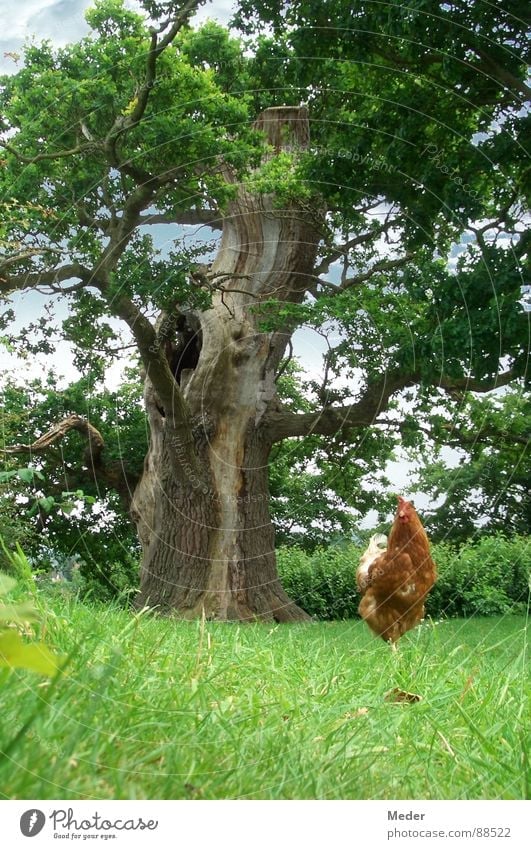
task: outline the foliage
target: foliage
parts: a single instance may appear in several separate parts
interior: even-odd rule
[[[0,750],[6,750],[5,740],[32,715],[34,724],[0,765],[0,780],[7,799],[56,799],[58,785],[67,789],[68,798],[163,799],[390,799],[520,799],[529,795],[529,776],[525,773],[527,741],[514,716],[526,716],[525,657],[528,639],[523,618],[506,616],[428,624],[402,639],[398,658],[359,621],[275,627],[261,623],[232,624],[169,621],[144,614],[133,616],[113,605],[81,604],[57,597],[47,609],[43,625],[62,652],[78,646],[68,674],[46,698],[22,675],[3,694],[3,720],[0,730]],[[385,701],[385,693],[396,686],[424,697],[418,705],[399,706]],[[50,782],[50,762],[55,768]]]
[[[33,585],[35,576],[30,563],[24,551],[18,542],[16,542],[14,548],[9,548],[4,539],[0,535],[0,546],[6,561],[10,573],[14,578],[22,583],[27,590],[33,590]],[[10,544],[12,547],[12,540]]]
[[[444,437],[447,444],[459,449],[460,458],[456,468],[450,468],[443,458],[440,449],[431,452],[426,448],[421,454],[417,477],[417,487],[428,493],[434,501],[443,497],[442,504],[430,512],[427,523],[430,533],[439,539],[462,540],[474,532],[478,517],[482,517],[482,532],[499,530],[507,534],[527,534],[531,525],[531,498],[529,487],[531,476],[531,459],[529,451],[529,442],[531,431],[531,405],[528,395],[518,390],[507,390],[501,395],[480,401],[470,395],[457,409],[449,410],[442,407],[432,417],[432,426],[440,435],[435,434],[435,445],[440,444]]]
[[[280,548],[278,552],[279,573],[284,587],[290,596],[307,612],[319,619],[332,620],[353,618],[356,614],[359,598],[355,587],[353,563],[356,564],[359,557],[358,550],[351,547],[334,547],[316,550],[310,555],[299,548]],[[353,561],[353,555],[358,558]]]
[[[84,447],[81,437],[75,433],[62,443],[60,453],[43,453],[38,460],[38,468],[18,469],[19,463],[16,459],[5,459],[6,470],[0,474],[0,526],[6,539],[18,539],[23,547],[41,563],[46,560],[51,568],[54,558],[76,555],[84,577],[88,579],[95,575],[108,593],[113,585],[104,564],[121,560],[125,563],[137,547],[134,531],[124,505],[112,487],[104,480],[96,478],[89,466],[80,466],[79,456]],[[140,385],[129,378],[117,390],[95,389],[85,377],[63,390],[52,372],[45,382],[35,379],[24,383],[8,377],[4,384],[1,420],[6,445],[13,445],[27,434],[28,442],[37,433],[45,431],[50,423],[73,413],[86,417],[100,430],[106,443],[105,459],[110,469],[128,467],[132,487],[142,467],[147,441],[145,418],[140,403]]]
[[[299,166],[299,157],[294,154],[284,152],[280,152],[265,161],[258,171],[251,176],[249,185],[252,192],[263,195],[274,195],[274,205],[280,208],[285,208],[295,201],[303,201],[310,202],[312,198],[312,190],[306,182],[304,173]]]
[[[311,132],[317,153],[312,172],[329,199],[336,203],[348,220],[359,204],[359,195],[384,196],[409,210],[408,236],[417,243],[429,239],[441,214],[456,222],[470,210],[479,211],[489,180],[485,171],[492,165],[498,166],[496,196],[510,197],[511,187],[503,184],[502,173],[520,180],[526,166],[503,132],[475,146],[468,143],[471,128],[489,130],[492,120],[514,107],[508,137],[525,131],[526,117],[515,113],[526,97],[524,3],[520,3],[522,18],[514,11],[465,2],[443,4],[432,0],[380,6],[368,1],[353,4],[347,0],[296,0],[287,4],[274,0],[256,3],[240,0],[235,24],[254,37],[255,50],[265,52],[264,40],[270,44],[271,60],[262,73],[262,86],[279,77],[274,94],[281,103],[290,87],[304,91],[315,120]],[[262,35],[265,21],[274,28],[268,40]],[[334,112],[333,128],[325,119]],[[439,116],[437,121],[426,120],[426,116]]]
[[[427,601],[427,613],[433,617],[446,616],[496,615],[523,611],[530,605],[531,547],[528,537],[514,537],[509,539],[500,533],[492,536],[482,536],[476,541],[471,541],[456,549],[444,543],[434,545],[434,556],[438,567],[439,577]]]
[[[438,568],[438,581],[428,597],[426,606],[427,614],[433,618],[479,615],[488,616],[522,612],[529,603],[531,568],[531,548],[528,537],[516,537],[508,539],[502,535],[481,537],[458,548],[442,543],[434,545],[432,553]],[[297,547],[280,548],[278,554],[279,570],[284,586],[291,597],[310,614],[321,620],[342,619],[356,617],[360,598],[355,586],[355,572],[364,546],[340,546],[317,550],[310,554]]]
[[[40,540],[38,531],[21,509],[21,504],[17,503],[17,495],[24,497],[23,493],[27,492],[27,486],[20,486],[18,479],[15,485],[0,484],[0,538],[9,541],[11,546],[15,547],[19,546],[30,554],[38,548]],[[9,571],[9,560],[0,545],[0,571]]]
[[[95,499],[90,496],[86,496],[83,490],[79,489],[74,492],[70,491],[65,491],[61,492],[60,498],[52,495],[46,496],[39,496],[35,498],[28,515],[30,517],[45,514],[49,514],[53,511],[59,511],[68,516],[76,509],[76,502],[83,502],[88,505],[94,503]],[[35,486],[36,481],[44,481],[45,477],[40,471],[29,467],[8,471],[0,472],[0,483],[5,483],[14,479],[20,480],[28,484]]]
[[[97,560],[98,551],[94,550],[93,543],[87,541],[87,559],[82,561],[80,571],[80,580],[75,588],[80,598],[88,598],[102,602],[108,602],[115,600],[128,607],[132,597],[138,590],[139,562],[139,553],[136,549],[129,550],[117,547],[106,552],[107,556],[105,560]]]

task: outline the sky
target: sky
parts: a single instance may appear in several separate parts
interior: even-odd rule
[[[92,5],[92,0],[0,0],[0,72],[10,72],[17,68],[12,59],[4,54],[8,53],[19,52],[26,39],[36,37],[38,41],[48,39],[58,46],[77,40],[89,32],[84,17],[84,11]],[[222,23],[227,23],[234,5],[232,0],[215,0],[199,10],[194,20],[196,24],[210,17]],[[129,0],[128,5],[135,9],[134,0]]]
[[[61,46],[82,37],[88,30],[83,17],[84,12],[91,4],[91,0],[0,0],[0,66],[3,72],[11,72],[17,66],[6,53],[19,52],[26,39],[35,37],[39,40],[49,39],[54,43]]]

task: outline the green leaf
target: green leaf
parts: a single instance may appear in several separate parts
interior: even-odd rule
[[[38,499],[38,504],[45,512],[50,513],[54,506],[56,502],[54,496],[49,496],[47,497],[43,497]]]
[[[37,470],[30,468],[23,468],[16,471],[16,473],[21,480],[29,484],[33,483],[35,478],[42,480],[44,480],[43,474]]]
[[[16,471],[3,471],[5,472],[0,472],[0,483],[2,483],[6,482],[14,477],[18,476],[18,472]]]
[[[41,643],[26,644],[19,634],[13,631],[0,632],[0,667],[9,668],[21,668],[30,670],[43,675],[54,675],[59,670],[62,657],[53,653],[45,644]]]
[[[20,578],[31,585],[33,581],[33,574],[31,566],[25,554],[17,540],[14,551],[9,550],[5,544],[4,540],[0,535],[0,548],[4,553],[13,572]]]

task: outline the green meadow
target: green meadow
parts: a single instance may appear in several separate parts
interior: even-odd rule
[[[147,613],[134,615],[116,606],[92,604],[58,596],[42,603],[43,613],[36,633],[69,659],[64,673],[51,681],[20,669],[3,673],[0,778],[2,798],[161,799],[522,799],[530,796],[528,633],[525,617],[515,616],[428,621],[402,639],[396,657],[358,621],[290,625],[194,623],[157,618]],[[419,695],[419,702],[394,701],[393,690]]]

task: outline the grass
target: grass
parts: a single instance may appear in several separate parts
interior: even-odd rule
[[[131,614],[114,607],[81,604],[70,598],[46,601],[43,629],[47,641],[67,654],[76,646],[67,674],[54,684],[25,672],[12,673],[0,684],[3,701],[0,749],[0,787],[4,798],[313,799],[518,799],[530,796],[531,780],[526,734],[529,692],[525,666],[526,622],[521,616],[451,621],[424,626],[403,638],[397,658],[359,622],[281,626],[178,622]],[[389,703],[384,696],[393,686],[423,695],[418,704]],[[14,741],[18,731],[30,720],[29,728]]]

